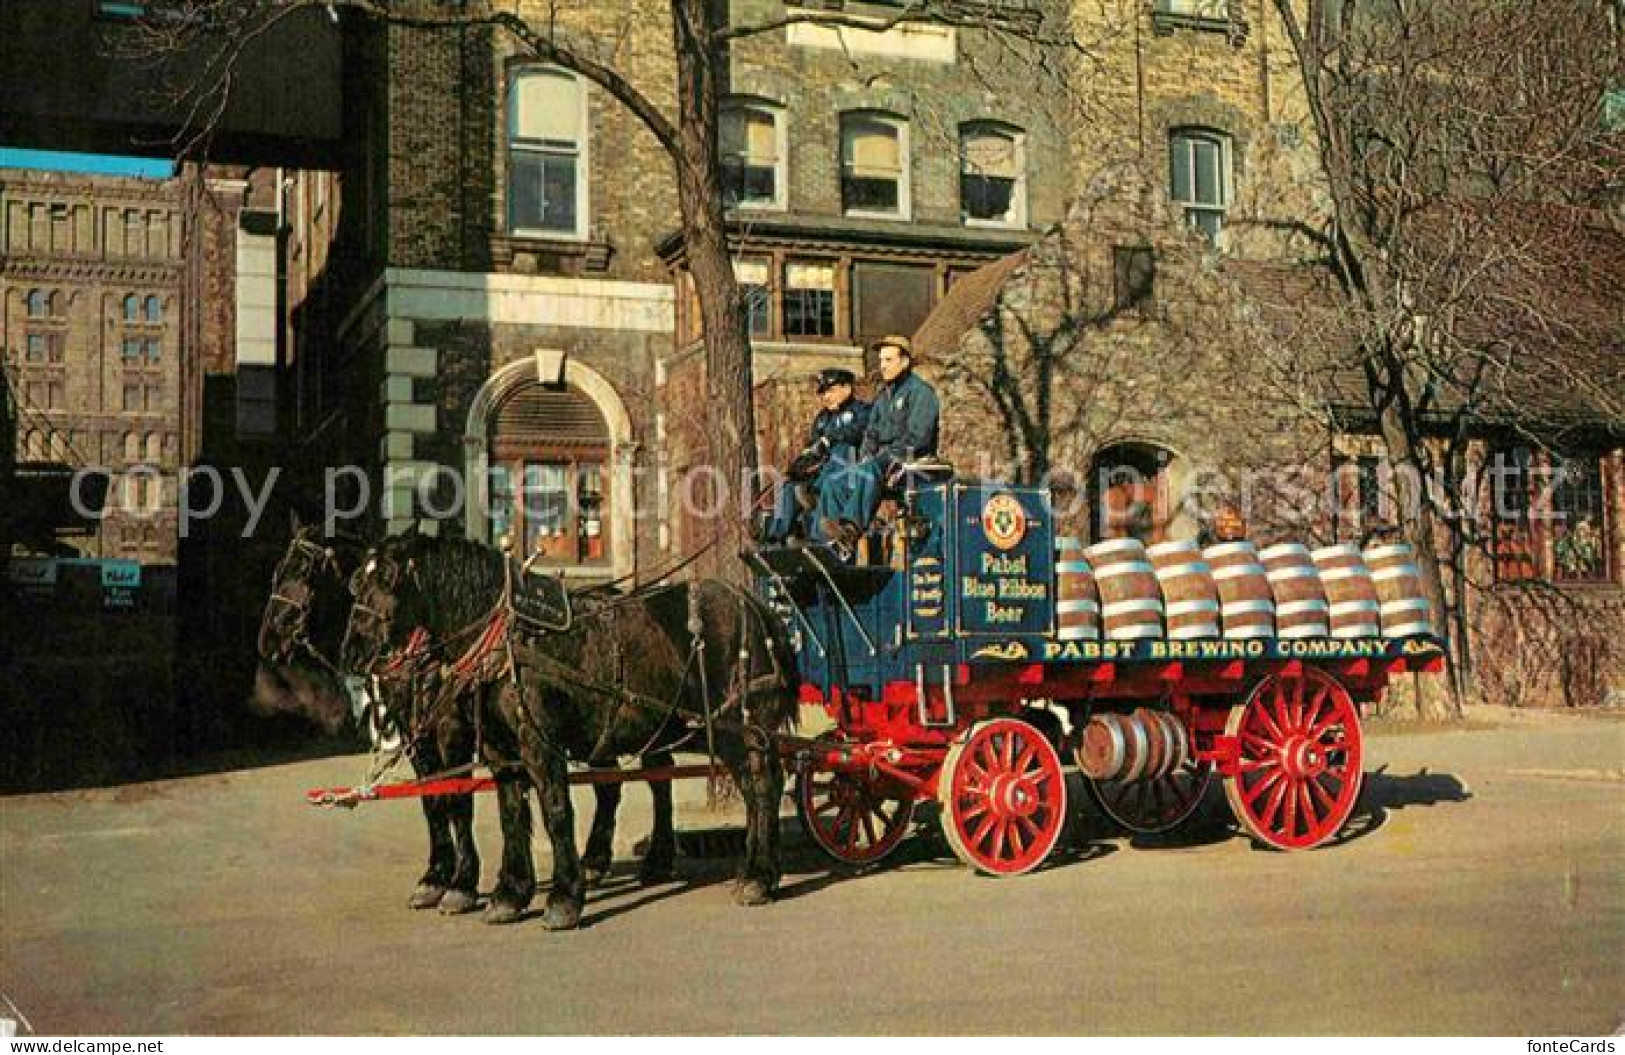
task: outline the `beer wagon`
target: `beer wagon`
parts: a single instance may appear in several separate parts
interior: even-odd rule
[[[811,839],[837,860],[862,865],[881,860],[907,837],[917,804],[934,799],[949,846],[964,862],[987,874],[1016,875],[1037,867],[1055,847],[1070,808],[1062,757],[1075,757],[1090,795],[1106,815],[1131,832],[1167,832],[1191,818],[1213,778],[1219,779],[1239,823],[1259,842],[1278,849],[1314,848],[1337,835],[1355,808],[1362,781],[1361,705],[1377,698],[1396,674],[1442,669],[1418,579],[1402,545],[1364,553],[1349,545],[1315,550],[1289,544],[1258,552],[1241,540],[1199,550],[1192,542],[1142,548],[1135,540],[1112,540],[1087,549],[1056,535],[1045,490],[938,479],[910,487],[877,563],[846,564],[824,546],[764,549],[745,554],[762,592],[783,618],[800,664],[802,701],[824,707],[835,724],[814,746],[793,746],[797,805]]]

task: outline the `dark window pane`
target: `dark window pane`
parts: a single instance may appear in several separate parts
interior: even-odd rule
[[[1193,143],[1195,178],[1195,201],[1205,204],[1217,205],[1223,203],[1220,164],[1220,153],[1217,145],[1211,141],[1199,140]]]
[[[784,298],[785,330],[786,336],[834,336],[834,293],[828,290],[788,289]]]
[[[576,165],[574,157],[515,150],[512,154],[512,174],[510,180],[510,223],[513,228],[572,233],[577,230],[576,203]]]
[[[894,179],[860,177],[848,175],[843,177],[842,184],[843,210],[894,213],[899,210],[898,181]]]
[[[752,336],[762,336],[768,334],[770,329],[770,293],[767,287],[759,284],[741,284],[741,289],[745,299],[749,323],[749,331]]]
[[[1155,260],[1153,251],[1147,247],[1115,247],[1114,258],[1116,305],[1118,311],[1146,313],[1154,306]]]
[[[1183,137],[1176,137],[1172,140],[1170,156],[1170,194],[1174,201],[1191,201],[1192,185],[1190,141]]]
[[[982,220],[1007,220],[1010,216],[1016,183],[1015,179],[964,174],[961,179],[961,192],[963,207],[968,218]]]

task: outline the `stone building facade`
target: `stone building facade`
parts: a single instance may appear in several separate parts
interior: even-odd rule
[[[693,298],[684,271],[670,159],[622,105],[583,79],[526,59],[502,34],[352,26],[350,135],[361,146],[346,163],[323,232],[312,213],[293,215],[290,296],[292,346],[309,348],[297,402],[343,419],[326,456],[372,467],[383,489],[367,496],[374,521],[395,530],[414,520],[530,553],[566,575],[621,576],[679,557],[696,533],[680,516],[680,495],[705,423]],[[900,30],[833,37],[783,30],[738,43],[731,57],[723,149],[737,192],[729,223],[741,280],[753,288],[757,363],[764,419],[798,435],[812,377],[826,364],[862,365],[865,338],[912,330],[959,276],[1023,246],[1062,215],[1065,146],[1014,66],[988,77],[970,67],[980,43],[966,31]],[[642,3],[559,14],[571,39],[615,40],[616,68],[668,115],[676,104],[667,8]],[[964,151],[973,138],[985,164],[968,211]],[[735,19],[769,19],[783,7],[744,2]],[[292,193],[301,203],[315,195],[307,172]]]
[[[86,556],[134,558],[151,565],[176,561],[175,478],[182,461],[183,208],[179,182],[0,169],[0,335],[8,378],[18,399],[16,450],[19,462],[63,463],[76,469],[102,467],[114,474],[105,517],[95,535],[73,540]]]

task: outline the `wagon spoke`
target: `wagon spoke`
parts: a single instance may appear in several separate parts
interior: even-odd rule
[[[862,824],[870,846],[876,845],[879,841],[875,832],[873,812],[865,812],[862,816]]]
[[[1255,803],[1262,794],[1285,778],[1284,772],[1277,768],[1267,773],[1248,790],[1244,792],[1245,797],[1249,804]]]
[[[1274,820],[1281,807],[1289,782],[1284,779],[1274,783],[1265,805],[1265,809],[1260,818],[1266,828],[1274,828]]]
[[[993,843],[991,849],[991,857],[996,860],[1002,860],[1005,856],[1005,845],[1009,822],[1002,819],[995,824],[993,834]]]
[[[1016,774],[1024,774],[1036,759],[1037,748],[1035,744],[1027,743],[1017,758],[1011,771]]]
[[[1289,779],[1285,784],[1284,804],[1285,812],[1282,828],[1289,837],[1295,835],[1299,800],[1300,782],[1294,779]]]

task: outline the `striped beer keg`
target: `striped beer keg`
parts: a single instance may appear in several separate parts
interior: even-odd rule
[[[1213,545],[1203,551],[1220,599],[1223,636],[1231,639],[1264,638],[1275,636],[1274,604],[1269,582],[1255,546],[1251,542],[1240,540]]]
[[[1297,543],[1283,543],[1264,549],[1260,554],[1274,601],[1277,635],[1282,638],[1305,638],[1330,636],[1329,606],[1316,569],[1307,547]]]
[[[1175,771],[1186,763],[1190,750],[1189,738],[1177,717],[1170,713],[1141,707],[1131,714],[1106,713],[1094,716],[1081,730],[1076,756],[1083,772],[1092,779],[1118,781],[1155,780]]]
[[[1102,625],[1106,638],[1126,640],[1162,637],[1163,631],[1163,604],[1155,573],[1143,546],[1137,539],[1119,538],[1101,542],[1087,548],[1085,553],[1092,568],[1101,603]]]
[[[1098,640],[1100,636],[1100,603],[1092,569],[1084,555],[1081,541],[1073,537],[1058,537],[1056,541],[1056,587],[1057,638],[1061,640]]]
[[[1380,609],[1377,592],[1358,546],[1351,544],[1339,544],[1315,549],[1311,555],[1320,574],[1321,583],[1329,602],[1331,635],[1336,638],[1376,637],[1380,635]]]
[[[1434,634],[1431,605],[1427,597],[1411,546],[1405,542],[1368,548],[1364,555],[1379,600],[1381,629],[1383,637],[1396,638]]]
[[[1193,540],[1160,542],[1147,549],[1163,596],[1168,638],[1174,639],[1215,638],[1220,636],[1219,618],[1220,614],[1219,597],[1210,573],[1209,565],[1203,560],[1200,549]]]

